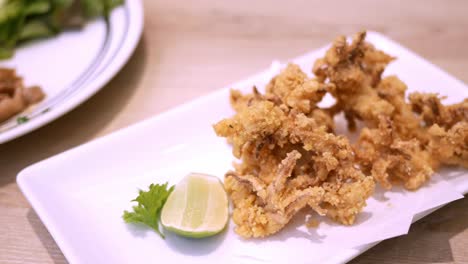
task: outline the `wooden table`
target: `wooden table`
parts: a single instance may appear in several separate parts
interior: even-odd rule
[[[146,13],[144,34],[134,55],[123,69],[103,90],[72,112],[52,123],[30,134],[0,146],[0,263],[62,263],[66,260],[50,235],[21,193],[15,182],[16,174],[26,166],[137,122],[266,68],[273,59],[285,60],[322,46],[340,34],[351,34],[361,29],[368,29],[380,31],[432,61],[468,84],[468,0],[454,1],[307,1],[291,0],[279,2],[265,0],[257,1],[159,1],[149,0],[144,3]],[[413,225],[409,235],[385,241],[351,262],[356,263],[468,263],[468,199],[464,198],[449,205]]]

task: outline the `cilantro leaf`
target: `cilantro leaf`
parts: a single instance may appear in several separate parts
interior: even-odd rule
[[[173,190],[174,186],[169,187],[167,182],[164,184],[151,184],[148,191],[139,190],[139,195],[133,201],[139,203],[135,206],[133,206],[133,212],[124,211],[123,218],[125,222],[130,223],[141,223],[146,225],[150,227],[160,235],[164,239],[164,234],[160,230],[159,224],[161,215],[161,210],[167,199],[169,195]]]

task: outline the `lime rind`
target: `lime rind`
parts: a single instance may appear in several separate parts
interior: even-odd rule
[[[169,226],[165,226],[162,222],[163,227],[167,230],[172,232],[178,235],[190,238],[204,238],[216,235],[224,231],[228,225],[228,221],[227,220],[223,228],[219,230],[213,231],[188,231],[175,228]]]

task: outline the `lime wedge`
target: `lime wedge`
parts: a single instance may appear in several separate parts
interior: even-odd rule
[[[162,210],[161,217],[161,223],[166,229],[183,236],[195,238],[200,238],[214,235],[222,231],[226,225],[228,220],[228,199],[222,184],[218,178],[213,176],[203,174],[193,173],[185,177],[175,188],[168,198]]]

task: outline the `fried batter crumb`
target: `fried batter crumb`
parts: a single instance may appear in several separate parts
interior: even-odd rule
[[[320,224],[321,223],[317,220],[318,219],[312,218],[306,223],[306,227],[309,228],[317,228]]]

